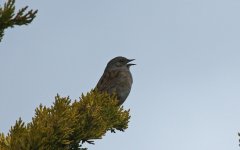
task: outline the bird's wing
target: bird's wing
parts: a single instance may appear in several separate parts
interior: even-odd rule
[[[118,81],[117,82],[117,77],[118,77],[120,72],[118,71],[105,71],[104,73],[97,84],[96,88],[100,91],[105,91],[109,93],[113,93],[112,92],[117,90],[115,89],[114,88]]]

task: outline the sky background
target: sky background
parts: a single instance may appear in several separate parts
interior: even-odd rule
[[[57,93],[75,99],[95,86],[101,76],[108,61],[112,58],[118,56],[123,56],[136,59],[137,66],[131,68],[134,81],[130,95],[124,104],[125,109],[131,109],[131,117],[128,129],[124,133],[118,132],[114,134],[109,133],[101,140],[97,140],[95,145],[89,146],[89,150],[99,150],[108,149],[121,150],[125,149],[132,150],[143,150],[147,149],[158,150],[240,150],[237,133],[240,129],[240,29],[240,0],[234,0],[93,0],[51,1],[17,0],[17,9],[29,4],[30,8],[39,10],[36,18],[30,25],[7,29],[3,40],[0,44],[0,127],[0,131],[6,133],[19,117],[28,123],[34,114],[34,109],[41,103],[48,106],[52,104]],[[0,0],[2,6],[4,1]]]

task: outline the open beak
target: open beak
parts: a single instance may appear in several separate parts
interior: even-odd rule
[[[136,64],[130,63],[128,62],[131,62],[135,60],[136,59],[128,59],[127,67],[128,66],[129,67],[133,65],[137,65]]]

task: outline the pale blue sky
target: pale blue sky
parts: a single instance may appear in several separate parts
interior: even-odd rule
[[[17,118],[22,117],[24,121],[28,122],[34,114],[34,109],[41,103],[45,105],[51,105],[57,92],[63,96],[69,96],[74,99],[93,88],[102,74],[106,64],[110,59],[116,56],[123,56],[136,59],[137,66],[132,67],[134,82],[131,93],[124,105],[126,109],[130,108],[132,117],[129,124],[129,128],[124,133],[108,134],[101,140],[96,141],[95,146],[89,146],[89,150],[99,150],[108,149],[121,150],[125,149],[134,150],[143,150],[147,149],[158,150],[239,150],[237,133],[240,129],[240,68],[240,0],[234,0],[89,0],[74,0],[70,1],[46,0],[18,0],[17,4],[18,8],[28,5],[34,9],[39,9],[37,17],[31,25],[7,30],[3,40],[0,44],[0,67],[1,71],[0,78],[0,131],[6,133]]]

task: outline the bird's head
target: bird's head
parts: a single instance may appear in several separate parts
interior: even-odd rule
[[[126,68],[128,69],[131,67],[129,66],[136,65],[136,64],[129,63],[134,60],[136,59],[128,59],[124,57],[120,56],[119,56],[114,58],[108,62],[107,67],[109,69]]]

